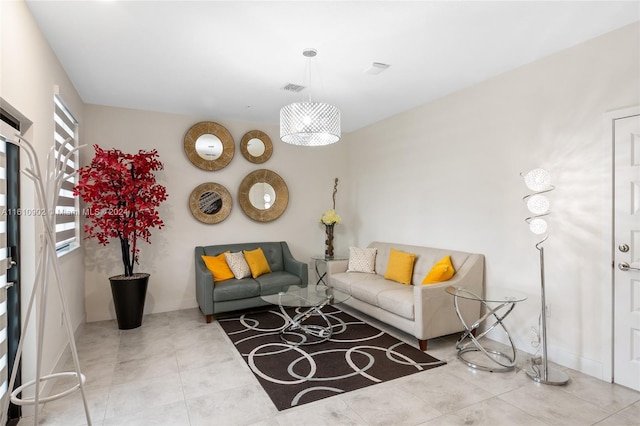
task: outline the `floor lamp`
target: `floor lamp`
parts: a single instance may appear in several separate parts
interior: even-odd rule
[[[547,223],[543,217],[550,214],[550,202],[544,194],[555,189],[551,184],[551,177],[548,171],[538,168],[532,170],[523,176],[526,186],[535,193],[523,197],[532,216],[525,219],[529,225],[531,232],[543,238],[535,246],[539,251],[541,291],[541,315],[540,334],[542,349],[542,354],[540,358],[532,358],[530,368],[526,371],[529,377],[539,383],[554,385],[564,385],[570,380],[566,373],[548,365],[547,346],[545,280],[544,259],[544,249],[542,245],[548,238]]]

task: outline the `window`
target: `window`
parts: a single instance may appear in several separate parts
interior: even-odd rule
[[[77,177],[73,176],[62,184],[56,206],[56,249],[59,255],[78,245],[79,238],[78,231],[79,227],[78,202],[77,197],[73,197],[73,190]],[[70,151],[77,146],[78,123],[66,107],[58,95],[54,95],[54,123],[55,157],[59,165]],[[62,166],[66,173],[72,174],[78,167],[77,153],[73,153]]]

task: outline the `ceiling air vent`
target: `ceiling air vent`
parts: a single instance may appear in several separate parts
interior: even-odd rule
[[[390,67],[390,65],[388,64],[378,62],[374,62],[363,70],[363,72],[367,74],[376,75],[381,73]]]
[[[283,90],[292,92],[296,93],[300,92],[305,89],[305,86],[303,86],[291,83],[289,83],[282,87]]]

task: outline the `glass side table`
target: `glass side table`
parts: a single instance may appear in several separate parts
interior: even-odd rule
[[[323,285],[328,287],[328,283],[324,280],[327,274],[327,262],[343,260],[348,260],[348,257],[344,256],[335,256],[331,258],[327,258],[323,255],[316,256],[311,256],[311,258],[314,263],[314,268],[317,274],[317,278],[316,286]],[[323,268],[321,266],[319,269],[319,265],[324,265]]]
[[[454,304],[456,312],[465,329],[462,336],[456,341],[457,357],[471,368],[494,372],[503,372],[512,370],[516,364],[516,349],[513,341],[503,322],[508,315],[514,308],[517,303],[527,299],[526,294],[502,288],[488,288],[484,296],[478,295],[464,288],[450,286],[445,290],[454,297]],[[502,331],[509,341],[510,347],[510,353],[487,349],[482,344],[483,338],[494,329]],[[467,324],[462,315],[459,308],[460,299],[475,301],[481,303],[485,310],[485,314],[472,324]],[[491,361],[490,365],[480,364],[469,359],[468,353],[481,352]],[[477,335],[478,328],[485,323],[485,330]]]

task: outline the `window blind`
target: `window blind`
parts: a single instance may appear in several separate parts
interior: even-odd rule
[[[60,251],[68,248],[79,240],[78,234],[79,222],[77,197],[73,197],[73,188],[77,179],[73,177],[63,183],[58,198],[56,206],[56,250]],[[78,123],[63,103],[59,96],[54,95],[54,116],[55,128],[54,135],[56,160],[61,163],[67,154],[76,146]],[[77,154],[73,154],[62,166],[66,173],[72,173],[78,168]]]

